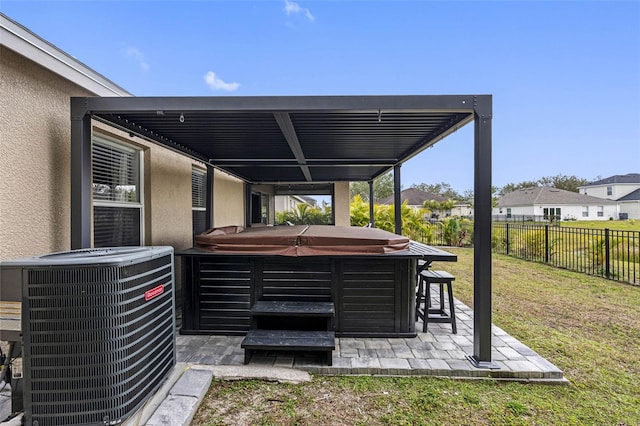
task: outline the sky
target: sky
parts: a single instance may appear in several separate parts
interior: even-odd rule
[[[492,139],[492,182],[495,187],[562,174],[592,181],[618,174],[640,173],[640,1],[307,1],[273,0],[251,1],[177,1],[159,0],[63,1],[1,0],[0,11],[136,96],[376,95],[489,94],[493,96]],[[402,188],[421,183],[449,183],[458,193],[473,189],[473,124],[468,125],[401,166]]]

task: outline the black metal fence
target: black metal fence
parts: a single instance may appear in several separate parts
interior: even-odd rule
[[[530,224],[492,223],[492,247],[495,252],[531,261],[546,263],[557,267],[614,280],[640,285],[640,231],[629,231],[605,229],[593,229]]]
[[[492,215],[492,221],[495,222],[524,223],[536,223],[545,222],[547,223],[554,220],[558,221],[561,219],[559,216],[531,215],[515,215],[510,214],[506,215]]]
[[[504,222],[492,222],[492,248],[494,252],[532,261],[548,264],[553,266],[617,281],[640,285],[640,231],[583,228],[531,223],[523,224]],[[438,246],[458,246],[469,247],[473,246],[473,221],[463,220],[455,228],[446,222],[431,223],[429,234],[422,235],[420,241],[426,244]]]

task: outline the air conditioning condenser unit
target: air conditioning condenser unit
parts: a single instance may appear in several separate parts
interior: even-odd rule
[[[169,247],[119,247],[119,248],[75,250],[0,263],[0,300],[21,302],[21,327],[23,351],[24,424],[37,426],[60,425],[110,425],[120,423],[135,412],[158,388],[175,364],[175,313],[173,248]]]

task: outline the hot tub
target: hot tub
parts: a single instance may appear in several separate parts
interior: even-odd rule
[[[329,301],[334,303],[335,313],[333,327],[337,336],[415,337],[415,291],[417,259],[423,256],[412,250],[408,239],[379,229],[325,226],[256,227],[245,231],[240,228],[213,230],[196,237],[197,247],[178,253],[182,260],[183,305],[181,333],[186,334],[245,334],[250,326],[249,310],[257,300]]]

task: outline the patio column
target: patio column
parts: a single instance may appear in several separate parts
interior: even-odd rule
[[[474,308],[474,353],[469,360],[478,368],[498,368],[496,364],[492,362],[491,353],[492,293],[491,213],[492,209],[491,170],[491,135],[492,103],[491,96],[479,96],[475,98],[474,113]]]
[[[207,170],[207,174],[205,200],[206,213],[205,222],[205,229],[210,229],[214,226],[213,217],[213,194],[214,178],[215,168],[208,164],[206,166]]]
[[[245,228],[251,227],[252,219],[252,185],[246,182],[244,186],[245,188]]]
[[[372,180],[368,182],[369,186],[369,211],[370,221],[371,227],[375,227],[374,218],[374,181]]]
[[[401,205],[401,177],[400,172],[401,164],[394,165],[394,207],[395,229],[395,233],[402,236],[402,228]]]
[[[91,189],[91,116],[86,110],[84,99],[72,98],[71,103],[71,249],[91,248],[91,222],[92,218]]]

